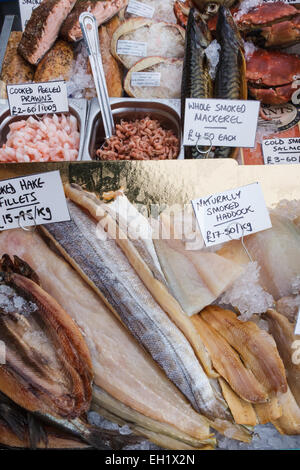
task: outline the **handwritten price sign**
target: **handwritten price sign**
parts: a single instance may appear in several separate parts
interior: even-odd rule
[[[70,217],[65,197],[62,183],[59,171],[53,171],[44,173],[0,181],[0,230],[12,229],[18,227],[33,226],[43,224],[70,220]]]

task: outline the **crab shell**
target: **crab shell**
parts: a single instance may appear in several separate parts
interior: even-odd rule
[[[241,16],[238,15],[239,8],[235,7],[230,9],[237,25],[241,33],[245,39],[253,41],[257,46],[270,48],[277,47],[287,47],[300,41],[300,15],[299,11],[295,6],[280,2],[274,3],[265,3],[253,8],[247,13]],[[217,14],[208,20],[208,26],[211,32],[216,31]]]
[[[293,94],[297,88],[294,83],[296,76],[300,75],[300,59],[297,55],[284,53],[279,51],[258,49],[251,55],[246,58],[246,78],[248,82],[248,88],[251,95],[256,99],[266,104],[283,104],[289,102]]]
[[[184,42],[185,36],[185,30],[180,26],[176,24],[171,24],[164,22],[156,22],[148,19],[142,18],[132,18],[123,22],[114,32],[112,37],[111,46],[111,53],[128,71],[131,67],[127,60],[126,61],[126,56],[122,56],[118,54],[117,49],[117,45],[119,40],[126,34],[133,33],[139,29],[145,27],[150,28],[154,25],[159,27],[162,35],[165,28],[174,30],[175,32],[179,33]]]
[[[299,10],[293,6],[282,2],[265,3],[252,9],[237,20],[238,27],[244,34],[246,39],[250,39],[259,46],[268,47],[288,46],[297,43],[300,39],[300,15]]]
[[[190,8],[192,7],[192,3],[191,0],[187,0],[184,2],[182,2],[178,0],[176,0],[174,4],[174,12],[178,22],[181,26],[186,27]]]
[[[170,58],[166,58],[155,56],[147,57],[137,62],[128,72],[125,78],[124,83],[124,89],[129,96],[136,98],[141,98],[141,96],[136,94],[135,88],[131,84],[131,80],[133,72],[140,72],[150,70],[155,72],[155,67],[161,64],[169,65],[173,65],[181,71],[183,64],[183,59]]]

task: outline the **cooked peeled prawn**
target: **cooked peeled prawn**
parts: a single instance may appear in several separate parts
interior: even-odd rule
[[[72,161],[77,159],[78,155],[80,136],[78,129],[77,121],[74,116],[56,115],[51,116],[44,116],[38,119],[31,116],[27,119],[11,123],[6,143],[0,149],[0,162],[28,162],[33,161],[37,162],[58,161]]]

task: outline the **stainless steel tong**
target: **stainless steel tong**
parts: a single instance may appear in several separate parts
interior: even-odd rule
[[[106,140],[115,134],[115,129],[113,117],[110,105],[106,82],[103,66],[99,43],[98,26],[95,18],[90,12],[82,12],[79,18],[79,21],[85,43],[88,51],[89,59],[93,75],[98,99],[104,126],[105,136]]]

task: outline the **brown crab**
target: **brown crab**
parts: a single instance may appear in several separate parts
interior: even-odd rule
[[[252,9],[247,13],[241,16],[237,16],[236,21],[246,40],[250,39],[260,47],[284,47],[292,45],[296,43],[300,40],[300,11],[292,5],[280,2],[274,3],[264,3]]]
[[[273,3],[264,3],[253,8],[246,13],[241,15],[238,7],[231,8],[231,12],[239,29],[245,39],[253,41],[257,46],[270,48],[277,47],[286,47],[297,43],[300,39],[300,11],[292,5],[281,2],[275,2]],[[214,32],[216,28],[217,19],[217,15],[212,15],[208,20],[209,29]]]
[[[283,104],[289,102],[297,87],[295,80],[300,74],[300,58],[294,54],[289,54],[276,50],[272,50],[256,49],[253,53],[248,55],[246,59],[246,78],[248,82],[248,88],[250,95],[265,104]]]

